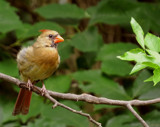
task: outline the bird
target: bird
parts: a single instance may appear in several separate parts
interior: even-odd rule
[[[17,62],[21,80],[27,83],[29,90],[27,89],[21,88],[18,95],[12,114],[13,116],[20,114],[24,115],[28,114],[29,110],[32,93],[30,90],[33,85],[38,81],[40,81],[42,82],[42,86],[41,90],[42,94],[43,95],[46,90],[43,80],[49,77],[56,71],[59,66],[60,62],[60,57],[57,49],[58,43],[63,42],[64,40],[59,34],[59,33],[53,30],[45,29],[40,30],[40,32],[42,32],[38,37],[35,43],[31,46],[24,48],[21,49],[17,55]]]

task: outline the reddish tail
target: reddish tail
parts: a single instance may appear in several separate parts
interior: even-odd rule
[[[14,109],[12,115],[14,115],[14,116],[19,114],[22,113],[23,115],[28,114],[29,110],[30,103],[31,99],[32,92],[25,89],[21,88],[19,93],[17,99]]]

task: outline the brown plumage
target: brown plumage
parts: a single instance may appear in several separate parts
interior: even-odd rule
[[[47,78],[53,74],[58,67],[60,62],[60,58],[57,49],[57,44],[60,42],[64,41],[62,37],[58,34],[58,32],[51,30],[41,30],[42,34],[38,37],[36,42],[33,45],[26,48],[24,48],[18,53],[17,58],[18,67],[20,74],[21,79],[26,82],[29,87],[31,87],[34,81],[41,80],[43,84],[43,80]],[[23,114],[27,114],[29,110],[30,103],[32,92],[21,88],[16,102],[15,107],[12,114],[15,115],[17,115],[21,113]],[[43,85],[42,90],[42,95],[44,94],[45,88],[44,84],[41,85]]]

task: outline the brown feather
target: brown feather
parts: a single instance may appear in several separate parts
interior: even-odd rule
[[[34,46],[29,46],[28,48],[24,48],[18,53],[17,58],[18,67],[20,72],[21,79],[25,82],[27,82],[29,79],[32,83],[35,81],[39,80],[43,80],[47,78],[53,74],[58,67],[60,62],[60,58],[56,47],[52,47],[52,43],[55,42],[49,38],[50,33],[51,34],[53,35],[57,35],[59,34],[55,31],[49,30],[41,30],[42,34],[37,38],[37,41],[32,45]],[[16,115],[21,113],[23,114],[27,114],[29,110],[30,103],[32,92],[24,89],[21,89],[17,98],[17,99],[13,113],[13,115]]]
[[[22,88],[21,88],[19,93],[17,99],[14,109],[12,115],[17,115],[21,113],[22,111],[22,114],[27,114],[29,110],[30,103],[32,92],[24,89]]]

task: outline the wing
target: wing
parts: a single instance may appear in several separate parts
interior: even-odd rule
[[[17,58],[18,67],[21,77],[23,81],[26,81],[31,78],[30,75],[32,72],[33,68],[35,68],[35,64],[33,63],[31,58],[33,57],[33,48],[31,47],[27,47],[29,48],[24,48],[18,53]]]

